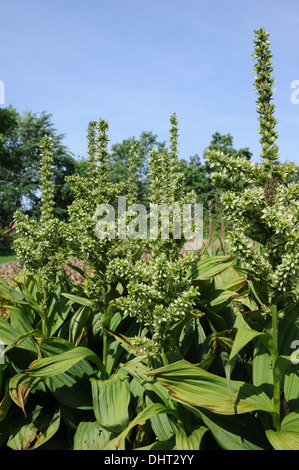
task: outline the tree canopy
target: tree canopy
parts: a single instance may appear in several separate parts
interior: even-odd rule
[[[40,147],[43,136],[48,135],[52,140],[54,151],[54,178],[56,215],[63,219],[69,199],[68,188],[64,181],[66,175],[74,172],[76,168],[76,160],[62,142],[65,135],[58,134],[52,122],[52,115],[45,112],[39,114],[27,111],[20,115],[12,106],[7,108],[0,109],[0,203],[1,207],[0,224],[2,228],[8,225],[17,209],[21,209],[33,216],[38,216],[40,205],[40,194],[38,190],[39,182]]]

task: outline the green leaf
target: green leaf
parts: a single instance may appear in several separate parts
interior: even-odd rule
[[[42,378],[38,377],[31,377],[25,374],[20,373],[14,376],[9,382],[9,387],[10,395],[12,399],[22,410],[26,417],[25,406],[29,394]]]
[[[232,416],[226,415],[219,415],[211,412],[205,409],[199,409],[189,405],[183,405],[206,425],[216,441],[223,450],[263,450],[269,447],[267,439],[263,428],[259,420],[250,414],[244,414]]]
[[[6,345],[13,343],[19,338],[20,334],[17,328],[13,326],[7,321],[0,317],[0,340]],[[18,346],[20,348],[29,350],[35,353],[36,353],[36,347],[32,341],[31,342],[30,338],[26,338],[26,340],[21,342]]]
[[[151,417],[150,420],[152,429],[156,437],[160,441],[169,441],[178,431],[178,427],[173,421],[173,417],[164,413],[162,414],[157,414]],[[145,397],[145,402],[146,406],[156,403],[161,403],[161,399],[157,395],[152,392],[148,391]]]
[[[144,364],[140,363],[141,358],[136,358],[124,365],[123,368],[126,371],[138,381],[146,391],[153,392],[163,401],[165,405],[169,406],[174,408],[174,403],[173,405],[169,399],[170,395],[168,391],[162,386],[152,377],[150,375],[150,369],[145,366]]]
[[[182,360],[167,366],[151,371],[148,375],[155,375],[159,383],[168,389],[172,394],[174,399],[183,403],[201,407],[208,409],[216,413],[231,415],[245,413],[258,410],[265,411],[269,413],[273,413],[273,406],[271,400],[259,389],[248,383],[237,381],[231,381],[231,398],[228,393],[226,379],[213,374],[201,368],[186,361]]]
[[[5,418],[8,412],[12,401],[11,398],[9,391],[9,382],[7,381],[5,385],[5,392],[3,397],[1,401],[0,402],[0,423]]]
[[[6,320],[4,320],[1,316],[0,318],[0,338],[1,342],[7,345],[13,342],[19,336],[19,332]]]
[[[299,385],[299,376],[298,359],[296,359],[296,353],[295,349],[299,335],[299,309],[298,303],[289,307],[285,312],[285,316],[279,324],[279,356],[290,356],[291,362],[286,369],[282,379],[281,386],[291,411],[299,411],[298,395]]]
[[[258,337],[263,343],[266,347],[270,348],[271,336],[266,333],[259,332],[255,330],[247,328],[239,328],[235,337],[230,355],[229,362],[231,362],[233,358],[237,355],[240,350],[246,346],[249,342]]]
[[[106,380],[101,380],[91,379],[94,410],[96,419],[100,424],[102,428],[112,432],[120,433],[129,424],[129,413],[128,411],[130,399],[130,387],[127,379],[122,379],[116,374]]]
[[[19,285],[23,295],[25,299],[35,312],[37,312],[41,317],[44,313],[43,310],[40,304],[37,299],[36,299],[25,285],[23,282],[18,282]]]
[[[55,302],[51,309],[49,311],[47,316],[46,329],[46,336],[53,336],[66,320],[68,315],[72,309],[72,305],[68,298],[59,298],[59,300]]]
[[[217,289],[213,288],[207,292],[203,293],[201,297],[198,302],[197,302],[199,306],[203,305],[208,304],[211,309],[216,313],[223,309],[227,305],[235,298],[239,296],[239,293],[228,290]]]
[[[86,359],[93,362],[98,368],[101,372],[105,373],[105,370],[101,360],[94,352],[87,348],[83,347],[76,347],[72,349],[61,354],[55,356],[38,359],[32,362],[28,369],[21,371],[30,376],[41,377],[49,377],[57,375],[62,373],[70,369],[74,365],[81,360]]]
[[[103,428],[99,422],[80,422],[76,431],[74,438],[74,450],[116,450],[115,442],[116,440],[114,433],[110,432]],[[124,450],[124,445],[122,445],[120,450]]]
[[[278,356],[278,357],[274,365],[274,376],[276,377],[277,381],[279,380],[280,382],[283,377],[287,368],[292,364],[292,356]],[[299,352],[299,350],[296,351]]]
[[[157,441],[150,444],[146,446],[136,448],[135,450],[153,450],[157,451],[166,450],[175,450],[176,448],[174,439],[169,439],[171,440],[163,441]]]
[[[135,355],[139,355],[140,353],[140,348],[137,347],[133,345],[131,340],[133,339],[122,334],[114,331],[112,331],[105,327],[105,331],[115,338],[122,346],[125,350],[131,354]]]
[[[93,307],[94,305],[94,301],[92,301],[84,297],[82,297],[70,294],[64,293],[62,295],[70,300],[75,303],[89,307]]]
[[[259,338],[266,347],[271,350],[271,336],[266,333],[259,332],[255,330],[247,328],[238,328],[233,344],[229,358],[227,365],[226,363],[225,371],[227,379],[228,388],[229,394],[231,393],[230,382],[230,375],[233,362],[234,358],[240,351],[243,348],[251,341],[256,338]]]
[[[201,442],[204,435],[208,429],[208,428],[204,426],[200,426],[199,428],[194,430],[191,434],[190,436],[187,436],[186,432],[182,431],[178,431],[176,435],[176,450],[181,450],[185,451],[192,450],[199,450],[200,448]]]
[[[68,406],[69,408],[83,410],[93,410],[91,386],[90,383],[90,378],[94,377],[94,370],[87,360],[82,360],[73,366],[64,373],[45,378],[46,384],[51,392],[60,404]]]
[[[146,393],[145,400],[146,405],[148,406],[155,403],[162,404],[175,409],[175,404],[170,401],[169,400],[170,393],[152,377],[150,377],[146,374],[151,371],[144,364],[140,363],[140,358],[136,358],[124,365],[123,369],[129,373],[140,385]],[[155,414],[150,419],[152,428],[157,438],[163,441],[168,441],[177,431],[177,427],[170,417],[165,414]]]
[[[217,256],[210,257],[200,260],[192,269],[192,278],[194,281],[199,280],[203,280],[210,279],[227,269],[235,263],[236,259],[234,256],[224,256],[221,255]]]
[[[298,413],[290,413],[282,420],[281,427],[280,431],[266,430],[266,434],[271,444],[275,450],[299,450],[299,417]]]
[[[8,351],[14,347],[18,346],[25,340],[30,337],[37,338],[42,338],[43,336],[40,330],[34,329],[36,330],[29,331],[31,332],[24,333],[20,335],[11,343],[4,349],[2,354],[6,354]]]
[[[150,405],[145,408],[132,420],[127,428],[117,437],[116,442],[116,447],[119,448],[126,437],[131,430],[137,425],[141,425],[148,419],[159,413],[176,414],[175,410],[167,406],[162,404],[155,403]]]
[[[29,412],[27,417],[20,418],[19,416],[10,423],[10,436],[6,445],[14,450],[19,450],[36,449],[46,442],[55,434],[59,427],[60,423],[60,410],[57,408],[51,410],[38,405],[30,412]]]

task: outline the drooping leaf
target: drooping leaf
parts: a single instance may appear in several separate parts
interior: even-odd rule
[[[3,354],[5,354],[11,349],[15,347],[20,345],[22,342],[28,338],[42,338],[43,336],[40,330],[36,329],[25,333],[24,333],[20,335],[11,343],[4,349]]]
[[[105,373],[105,370],[101,360],[94,352],[87,348],[83,347],[77,347],[70,350],[54,356],[38,359],[32,362],[28,369],[24,370],[23,372],[31,376],[40,377],[49,377],[57,375],[62,373],[70,369],[74,365],[81,360],[86,359],[92,362],[97,366],[99,370]]]
[[[17,416],[12,420],[10,428],[10,435],[7,444],[12,450],[19,450],[36,449],[46,442],[55,434],[59,427],[60,423],[60,412],[59,408],[55,408],[51,409],[37,405],[34,409],[27,413],[27,417],[21,417]]]
[[[230,354],[228,362],[226,365],[225,370],[227,379],[229,394],[230,392],[230,376],[231,370],[235,356],[240,352],[240,350],[244,348],[248,343],[258,337],[266,347],[271,350],[271,336],[266,333],[264,333],[248,328],[238,328],[233,344]]]
[[[122,379],[117,373],[107,380],[101,380],[91,379],[92,390],[94,410],[96,420],[100,423],[101,427],[111,432],[121,433],[129,422],[129,413],[130,391],[129,383],[127,379]]]
[[[14,327],[7,321],[0,317],[0,340],[6,345],[13,343],[19,336],[19,331]],[[36,352],[36,348],[35,348],[33,343],[29,341],[22,343],[18,347],[25,349],[29,349],[32,351]]]
[[[192,268],[192,277],[193,281],[198,280],[203,280],[210,279],[220,273],[227,269],[235,263],[236,258],[233,256],[225,256],[219,255],[217,256],[209,257],[202,259],[196,264]]]
[[[151,426],[153,430],[155,435],[159,441],[169,441],[178,431],[178,426],[174,421],[172,415],[164,414],[156,414],[150,418]],[[156,403],[162,403],[162,401],[157,395],[150,391],[147,391],[145,398],[145,402],[146,406]]]
[[[12,401],[11,398],[9,391],[9,385],[8,380],[5,385],[5,388],[4,395],[1,400],[0,403],[0,423],[5,418],[8,412]]]
[[[231,415],[245,413],[257,410],[265,411],[269,413],[273,413],[273,406],[271,400],[258,388],[248,383],[237,381],[231,381],[231,396],[229,396],[226,379],[213,374],[197,366],[183,360],[152,371],[148,375],[154,375],[160,384],[167,388],[171,393],[174,399],[184,403],[205,408],[217,413]]]
[[[196,429],[188,436],[187,436],[186,432],[182,431],[181,430],[177,432],[176,437],[176,450],[181,450],[185,451],[194,450],[199,450],[200,448],[201,442],[204,435],[208,430],[208,428],[204,426],[200,426],[200,427]]]
[[[213,436],[216,441],[223,450],[264,450],[269,448],[268,442],[261,422],[251,414],[244,414],[232,416],[216,414],[205,409],[201,409],[188,405],[183,405],[197,417],[202,420]]]
[[[29,394],[42,378],[38,377],[31,377],[25,374],[19,374],[14,375],[9,383],[9,387],[10,395],[12,399],[22,410],[26,417],[25,405]]]
[[[284,417],[281,423],[281,427],[280,431],[275,431],[270,429],[266,430],[266,434],[271,444],[275,450],[299,450],[299,418],[298,413],[291,413]]]
[[[73,303],[77,303],[81,305],[83,305],[87,307],[92,307],[94,306],[94,302],[88,299],[89,298],[82,297],[75,295],[64,293],[62,295],[73,302]]]
[[[156,414],[161,413],[176,414],[175,410],[162,404],[154,403],[145,408],[133,419],[125,430],[117,437],[116,442],[116,447],[119,449],[123,441],[129,433],[135,426],[139,424],[143,424],[146,420],[151,418]]]
[[[93,408],[90,378],[94,377],[94,369],[88,361],[82,360],[74,365],[64,373],[45,378],[46,383],[49,389],[59,403],[67,406],[72,409],[87,410],[92,410]]]
[[[123,369],[135,378],[142,386],[146,391],[154,392],[162,401],[167,406],[175,408],[173,403],[169,400],[170,394],[167,389],[159,384],[150,374],[150,369],[140,362],[141,358],[136,358],[123,365]]]

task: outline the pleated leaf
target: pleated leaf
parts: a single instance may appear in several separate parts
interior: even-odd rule
[[[298,413],[290,413],[284,418],[281,424],[281,430],[277,432],[272,430],[266,430],[267,438],[268,436],[269,441],[275,450],[299,450],[299,417]]]
[[[174,399],[191,405],[205,408],[216,413],[231,415],[249,412],[259,410],[273,413],[273,405],[267,395],[258,388],[248,383],[237,381],[231,381],[231,396],[229,396],[226,379],[210,373],[203,369],[186,361],[182,360],[172,364],[155,370],[148,374],[155,375],[159,383],[168,389],[172,394]]]
[[[20,329],[23,333],[22,325],[12,325],[7,321],[0,317],[0,341],[6,345],[15,344],[20,338]],[[36,347],[32,341],[32,340],[28,337],[18,343],[17,347],[24,349],[29,350],[36,353]],[[17,327],[20,326],[20,328]]]
[[[129,422],[130,385],[127,379],[122,379],[116,374],[107,380],[101,380],[91,379],[94,410],[96,419],[104,429],[113,432],[119,433],[125,429]]]
[[[199,450],[200,448],[201,442],[204,435],[208,429],[208,428],[204,426],[200,426],[199,428],[194,430],[189,437],[186,433],[182,431],[178,431],[176,435],[176,450],[181,450],[185,451],[192,450]]]
[[[177,428],[176,424],[172,421],[171,417],[166,414],[157,414],[150,418],[151,426],[153,430],[155,435],[159,441],[167,441],[173,437],[176,433],[178,429]],[[156,394],[151,394],[151,392],[148,392],[150,396],[146,395],[145,400],[146,405],[148,406],[154,403],[160,403],[160,401]],[[152,401],[151,396],[153,399]]]
[[[216,441],[223,450],[265,450],[270,448],[264,429],[260,421],[250,414],[244,414],[231,416],[227,415],[222,415],[213,413],[207,410],[196,408],[189,405],[184,405],[188,410],[195,414],[195,416],[202,420],[213,436]]]
[[[235,257],[231,256],[224,256],[220,255],[217,256],[205,258],[199,261],[192,269],[192,278],[195,282],[195,280],[203,280],[210,279],[227,269],[235,263]]]
[[[102,428],[101,424],[98,422],[80,422],[74,437],[74,446],[73,450],[116,450],[115,442],[116,438],[114,434]],[[124,449],[124,445],[121,448],[122,451]]]
[[[142,425],[147,420],[159,413],[175,414],[176,412],[172,409],[162,404],[155,403],[150,405],[145,408],[132,420],[127,428],[117,437],[116,442],[116,448],[120,448],[124,440],[131,430],[137,425]]]
[[[62,373],[70,369],[74,365],[80,361],[86,359],[92,362],[97,366],[99,370],[105,372],[103,365],[100,359],[94,352],[87,348],[83,347],[76,347],[70,350],[54,356],[38,359],[32,362],[28,369],[22,371],[31,376],[40,377],[49,377],[57,375]]]

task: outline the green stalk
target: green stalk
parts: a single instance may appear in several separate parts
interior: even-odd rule
[[[44,299],[43,299],[41,304],[42,310],[41,322],[42,330],[42,334],[45,336],[47,336],[47,303],[48,293],[46,293]]]
[[[107,360],[107,334],[104,329],[103,334],[103,359],[102,361],[105,368],[106,368]]]
[[[275,373],[275,365],[278,355],[278,316],[277,305],[272,304],[271,308],[272,314],[272,333],[273,349],[272,358],[273,380],[273,400],[274,408],[273,423],[273,427],[276,431],[280,431],[280,374]]]
[[[166,355],[165,352],[164,345],[161,350],[161,355],[164,367],[165,366],[169,365],[168,364],[168,360]]]

